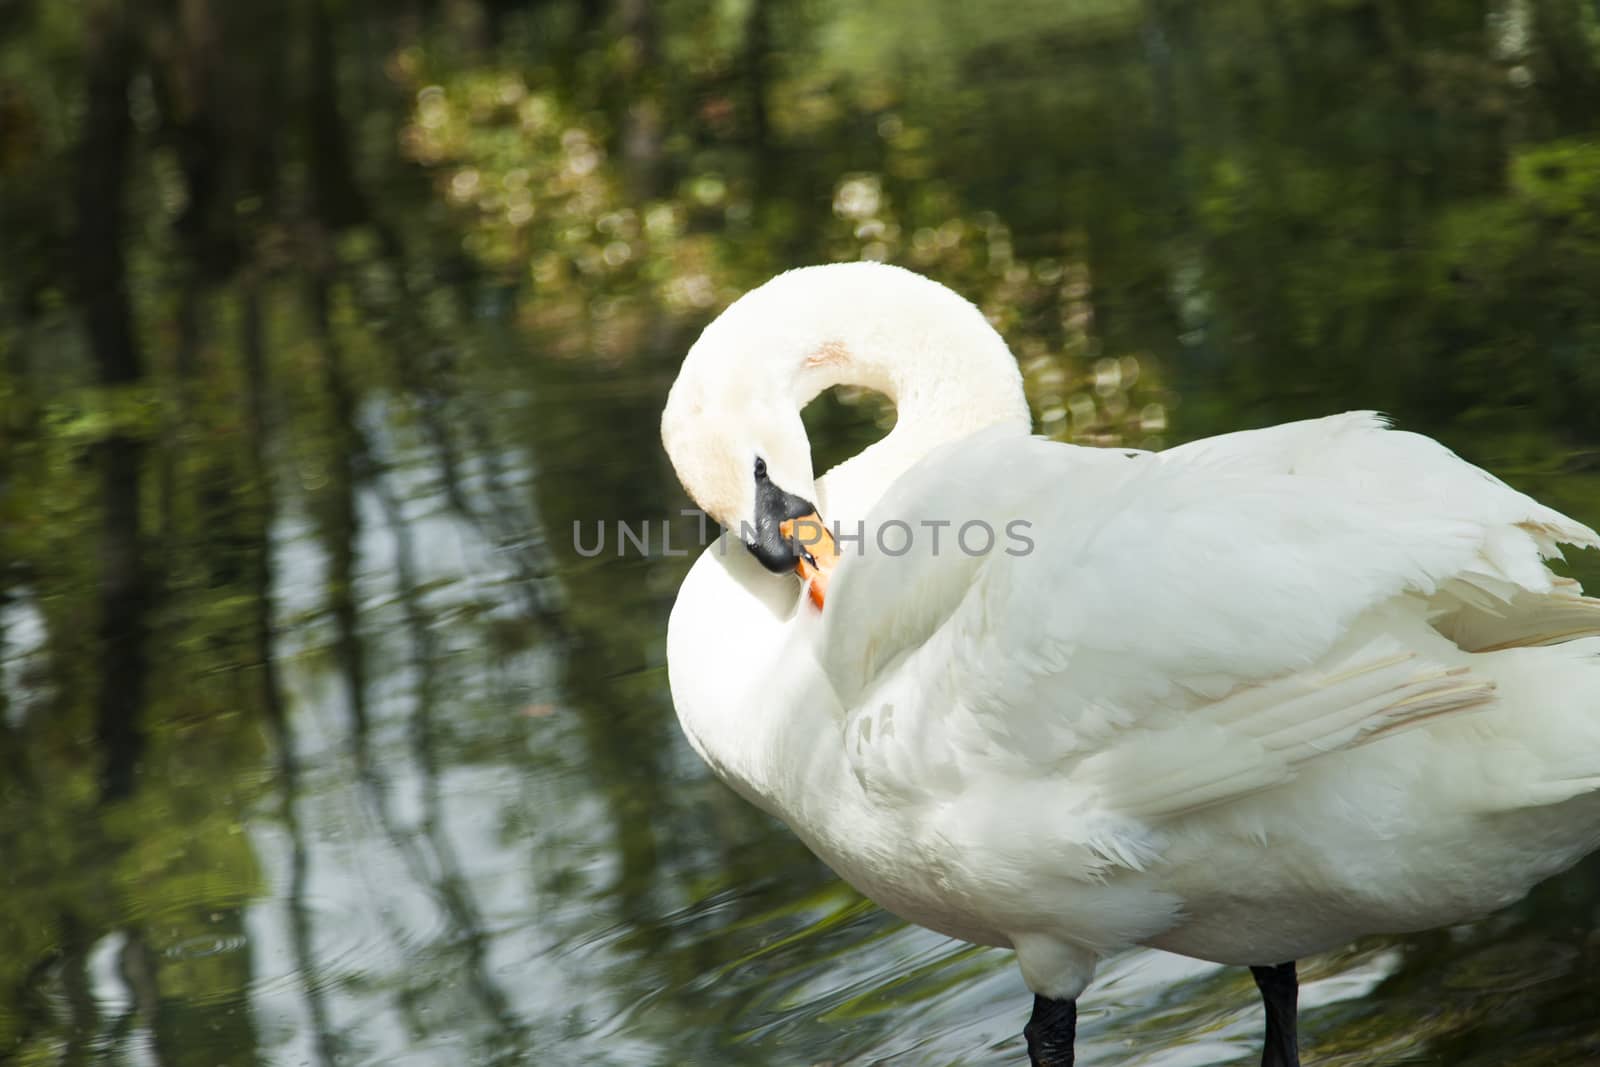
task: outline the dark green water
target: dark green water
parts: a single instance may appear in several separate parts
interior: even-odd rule
[[[952,944],[879,913],[707,774],[678,735],[665,682],[663,627],[685,558],[575,551],[573,523],[670,523],[678,545],[695,535],[656,439],[656,414],[685,346],[719,306],[780,268],[832,258],[886,257],[940,277],[983,305],[1015,346],[1044,432],[1077,440],[1152,445],[1346,407],[1380,407],[1592,524],[1600,518],[1600,9],[1591,0],[946,2],[734,0],[367,0],[0,0],[0,1062],[34,1065],[479,1064],[969,1065],[1019,1062],[1028,997],[1007,955]],[[1600,865],[1589,863],[1473,927],[1364,943],[1305,965],[1309,1063],[1570,1066],[1600,1062]],[[1246,974],[1143,952],[1110,961],[1084,1006],[1080,1063],[1186,1066],[1253,1061],[1261,1018]],[[809,412],[821,455],[838,459],[878,432],[885,414],[847,395]]]

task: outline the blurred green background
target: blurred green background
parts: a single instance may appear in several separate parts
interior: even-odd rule
[[[696,535],[656,438],[656,415],[683,351],[718,308],[781,268],[831,259],[887,258],[940,278],[981,304],[1017,351],[1042,432],[1079,441],[1149,445],[1353,407],[1379,407],[1592,524],[1600,518],[1600,4],[1591,0],[273,0],[0,0],[0,1062],[29,1065],[516,1064],[944,1065],[1019,1062],[1027,996],[1005,953],[971,950],[898,923],[843,888],[786,833],[711,779],[678,736],[662,666],[666,614],[687,559],[574,551],[573,523],[668,523],[680,545]],[[1305,965],[1308,1063],[1572,1066],[1600,1062],[1600,867],[1589,863],[1486,922],[1413,938],[1373,940]],[[1260,1014],[1246,974],[1139,952],[1111,961],[1084,1006],[1080,1063],[1177,1066],[1254,1061]],[[839,459],[882,430],[888,412],[845,392],[807,412],[822,457]]]

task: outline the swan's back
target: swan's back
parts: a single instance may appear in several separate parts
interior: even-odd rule
[[[1019,869],[1080,885],[1158,881],[1170,897],[1096,918],[1107,940],[1149,940],[1198,955],[1259,961],[1264,948],[1289,957],[1367,932],[1429,926],[1495,907],[1600,843],[1600,659],[1600,605],[1546,567],[1559,542],[1595,546],[1594,531],[1520,494],[1426,438],[1387,430],[1377,417],[1360,413],[1216,438],[1160,454],[1097,453],[1003,434],[977,438],[936,453],[893,486],[867,523],[979,518],[994,526],[1026,520],[1032,551],[979,557],[933,552],[925,538],[901,558],[870,554],[840,566],[820,637],[821,662],[840,696],[843,757],[875,804],[927,812],[926,835],[940,843],[941,878],[974,899],[1004,899]],[[1274,892],[1307,905],[1253,942],[1232,926]],[[1248,890],[1232,875],[1243,865],[1260,873]],[[1183,912],[1205,913],[1204,926],[1175,920]]]

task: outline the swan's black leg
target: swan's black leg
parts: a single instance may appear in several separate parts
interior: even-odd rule
[[[1266,1008],[1266,1029],[1262,1067],[1300,1067],[1297,1043],[1297,996],[1298,988],[1295,962],[1289,962],[1275,966],[1254,966],[1251,970]]]
[[[1075,1000],[1053,1000],[1036,994],[1032,1014],[1024,1032],[1027,1042],[1031,1067],[1071,1067],[1074,1063],[1074,1046],[1077,1012]]]

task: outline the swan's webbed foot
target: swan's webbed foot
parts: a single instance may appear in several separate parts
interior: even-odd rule
[[[1262,1067],[1300,1067],[1297,1042],[1297,996],[1298,990],[1296,965],[1293,961],[1275,966],[1252,966],[1251,971],[1262,997],[1266,1011],[1266,1031],[1262,1062]]]
[[[1024,1031],[1032,1067],[1071,1067],[1074,1063],[1074,1045],[1077,1015],[1076,1002],[1071,1000],[1053,1000],[1036,994],[1031,1017]]]

